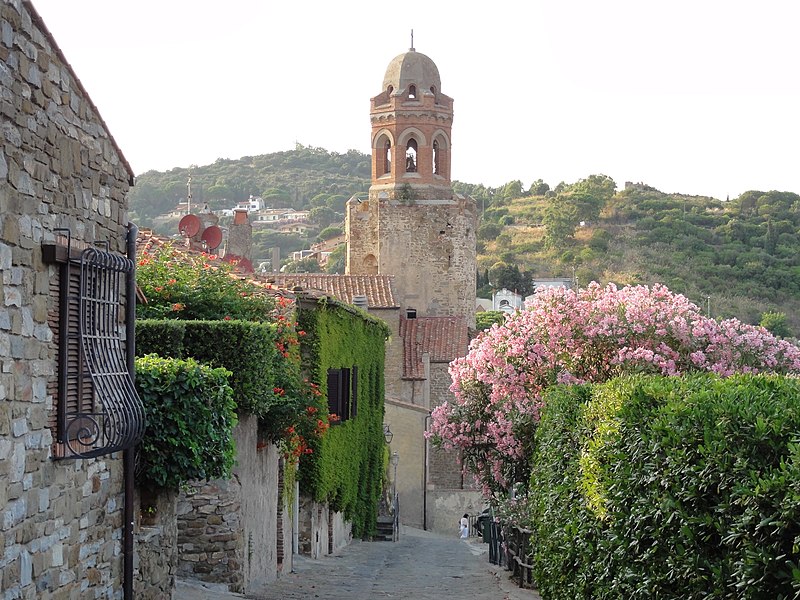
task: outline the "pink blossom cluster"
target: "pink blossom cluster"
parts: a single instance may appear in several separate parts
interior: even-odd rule
[[[735,319],[719,321],[703,316],[696,305],[662,285],[617,287],[613,284],[603,287],[594,282],[584,289],[549,288],[540,292],[522,309],[478,336],[472,343],[468,355],[450,364],[454,399],[433,410],[430,438],[444,448],[461,448],[466,468],[475,474],[487,494],[506,491],[513,483],[527,480],[530,444],[542,406],[542,391],[552,384],[598,382],[626,373],[643,372],[677,375],[693,371],[709,371],[725,376],[740,372],[800,373],[800,348],[769,333],[766,329],[742,323]]]

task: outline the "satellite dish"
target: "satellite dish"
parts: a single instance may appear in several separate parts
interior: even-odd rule
[[[204,230],[201,236],[201,241],[205,241],[208,250],[212,251],[219,247],[222,241],[223,235],[221,230],[217,225],[212,225]]]
[[[201,225],[201,221],[196,215],[188,214],[181,219],[178,226],[179,232],[186,237],[193,237],[200,231]]]

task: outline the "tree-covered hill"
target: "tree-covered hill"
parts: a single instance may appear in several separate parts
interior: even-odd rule
[[[193,202],[200,204],[207,203],[211,209],[229,208],[237,202],[247,199],[250,195],[263,197],[269,206],[277,208],[303,208],[326,207],[343,214],[345,201],[354,193],[366,192],[369,186],[371,165],[369,156],[354,150],[341,154],[298,144],[294,150],[237,159],[219,159],[210,165],[175,168],[165,172],[150,171],[138,176],[130,197],[132,211],[142,225],[148,226],[156,216],[168,212],[186,198],[188,177],[191,173]]]
[[[618,190],[615,182],[604,175],[593,175],[572,184],[561,183],[551,190],[540,178],[526,190],[518,179],[496,188],[454,181],[454,190],[475,197],[481,217],[478,233],[479,295],[489,297],[492,286],[505,286],[529,293],[531,277],[572,277],[582,286],[593,280],[603,283],[632,284],[662,283],[688,297],[716,317],[737,317],[749,323],[759,323],[764,313],[786,313],[790,333],[800,334],[800,196],[792,192],[750,191],[731,201],[663,192],[641,183]],[[328,228],[342,226],[345,202],[352,194],[367,192],[370,182],[370,157],[354,150],[341,154],[298,144],[294,150],[230,160],[220,159],[210,165],[191,167],[193,202],[215,209],[227,208],[251,195],[264,197],[268,206],[311,209],[315,228],[304,236],[266,231],[256,232],[254,261],[268,258],[271,246],[280,245],[283,254],[309,246]],[[164,172],[150,171],[139,176],[130,196],[133,218],[142,226],[152,226],[154,218],[185,200],[190,168],[177,168]]]
[[[591,281],[636,284],[664,283],[674,291],[685,295],[715,317],[735,317],[750,323],[759,323],[765,313],[785,313],[791,333],[800,334],[800,197],[796,193],[749,191],[728,202],[706,197],[664,193],[641,183],[616,192],[613,180],[604,176],[593,176],[570,185],[560,184],[554,190],[490,204],[485,210],[479,232],[479,282],[487,292],[487,279],[497,286],[512,266],[525,277],[573,276],[581,287]]]

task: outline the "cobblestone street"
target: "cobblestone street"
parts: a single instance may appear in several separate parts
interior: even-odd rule
[[[509,578],[509,572],[488,563],[488,546],[475,538],[464,540],[404,527],[399,542],[365,542],[355,541],[335,554],[316,561],[301,557],[296,559],[294,572],[285,574],[263,594],[248,597],[264,600],[368,600],[386,598],[424,600],[440,600],[444,598],[479,600],[539,600],[538,594],[530,590],[521,590]],[[226,600],[245,596],[223,593],[217,589],[207,589],[181,581],[174,600]]]

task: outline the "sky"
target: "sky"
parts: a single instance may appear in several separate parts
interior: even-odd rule
[[[454,99],[452,179],[495,187],[519,178],[526,188],[535,180],[570,183],[594,174],[609,175],[621,189],[626,181],[642,182],[664,191],[731,199],[750,189],[800,192],[800,84],[796,27],[800,19],[800,4],[794,0],[494,0],[437,0],[394,2],[338,0],[32,0],[136,174],[294,149],[296,143],[343,153],[350,149],[370,152],[369,99],[381,92],[384,72],[392,58],[408,50],[413,29],[415,50],[429,56],[439,67],[443,92]]]

